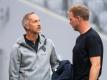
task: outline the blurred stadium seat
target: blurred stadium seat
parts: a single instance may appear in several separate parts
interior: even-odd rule
[[[107,32],[107,11],[103,11],[105,12],[101,12],[101,14],[99,14],[98,18],[99,24],[103,32],[104,31],[106,34]]]
[[[105,10],[103,1],[101,0],[92,0],[94,1],[89,1],[88,4],[87,4],[91,11],[97,16],[99,16],[99,14]]]
[[[62,9],[62,0],[49,0],[47,1],[48,7],[48,8],[56,12],[57,13],[61,13]]]
[[[91,24],[97,25],[96,26],[97,28],[102,31],[106,32],[107,30],[104,26],[106,26],[105,23],[107,23],[106,15],[107,16],[106,14],[107,10],[107,0],[38,0],[40,1],[36,0],[30,0],[30,2],[32,2],[42,6],[52,11],[57,14],[61,15],[65,17],[67,16],[67,11],[72,4],[79,3],[86,4],[84,5],[88,6],[91,12],[90,19]],[[103,16],[104,15],[106,16]]]
[[[107,11],[107,0],[102,0],[104,1],[104,5]]]
[[[85,4],[84,3],[84,1],[82,0],[72,0],[72,4],[79,3]]]

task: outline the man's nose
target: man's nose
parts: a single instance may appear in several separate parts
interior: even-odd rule
[[[39,26],[41,24],[39,20],[38,23]]]

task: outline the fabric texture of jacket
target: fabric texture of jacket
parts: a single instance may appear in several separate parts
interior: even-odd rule
[[[73,80],[73,65],[69,62],[71,61],[65,60],[63,60],[59,62],[59,66],[58,66],[56,71],[53,72],[52,76],[52,80]]]
[[[37,52],[31,47],[27,44],[26,43],[24,37],[23,37],[16,42],[12,49],[10,57],[9,72],[9,80],[51,80],[51,71],[54,70],[55,66],[59,65],[58,64],[58,58],[57,58],[53,42],[51,41],[53,40],[47,39],[46,40],[45,36],[40,34],[39,37],[40,35],[40,40],[38,46],[38,50]]]

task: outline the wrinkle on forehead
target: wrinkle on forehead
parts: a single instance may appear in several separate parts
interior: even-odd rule
[[[41,19],[37,16],[39,15],[33,14],[29,16],[29,20],[39,20]]]

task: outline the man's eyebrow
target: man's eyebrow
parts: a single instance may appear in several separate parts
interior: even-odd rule
[[[34,22],[40,21],[40,19],[35,19]]]
[[[34,20],[34,22],[37,22],[39,20]]]

